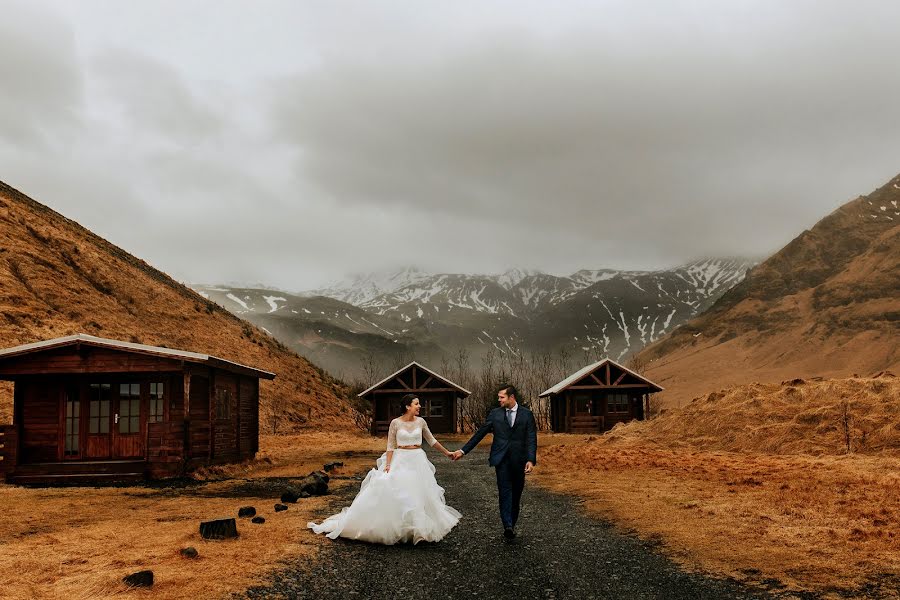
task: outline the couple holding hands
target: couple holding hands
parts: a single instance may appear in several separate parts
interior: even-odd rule
[[[376,468],[369,472],[352,504],[319,524],[311,522],[307,525],[316,533],[325,533],[332,539],[340,537],[390,545],[402,542],[439,541],[456,525],[462,515],[444,502],[444,490],[435,479],[435,469],[421,448],[423,440],[455,462],[468,453],[489,433],[494,433],[488,462],[496,471],[500,513],[504,536],[509,539],[514,537],[526,474],[531,472],[536,463],[537,437],[536,423],[532,411],[518,403],[518,393],[512,385],[504,385],[497,392],[499,406],[489,413],[485,422],[462,448],[452,452],[443,447],[432,435],[425,420],[419,416],[420,402],[416,396],[408,394],[401,401],[401,416],[391,422],[388,435],[387,450],[376,462]]]

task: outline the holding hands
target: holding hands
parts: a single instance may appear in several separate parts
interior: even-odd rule
[[[463,457],[464,453],[460,450],[459,449],[449,454],[448,456],[452,461],[456,461]]]

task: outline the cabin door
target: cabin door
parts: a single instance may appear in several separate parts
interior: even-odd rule
[[[134,458],[143,456],[141,401],[141,383],[124,383],[117,386],[117,392],[114,404],[112,442],[112,458]]]
[[[112,385],[108,383],[90,383],[88,387],[88,395],[86,416],[87,422],[83,458],[88,459],[110,458],[112,449],[111,437],[112,427]]]

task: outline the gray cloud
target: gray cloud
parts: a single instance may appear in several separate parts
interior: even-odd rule
[[[31,147],[52,145],[56,138],[71,135],[80,123],[80,111],[83,98],[83,79],[77,65],[73,35],[70,27],[59,17],[28,4],[15,2],[4,8],[4,18],[0,20],[0,79],[3,89],[0,95],[0,143]]]
[[[264,11],[241,2],[78,3],[45,0],[0,22],[0,77],[15,84],[0,99],[0,177],[184,281],[269,283],[291,289],[311,288],[346,273],[410,264],[446,271],[498,271],[514,265],[567,273],[583,267],[656,268],[704,255],[766,255],[839,205],[896,175],[900,141],[900,79],[894,77],[900,4],[874,2],[715,3],[576,2],[552,8],[540,1],[458,3],[268,2]]]

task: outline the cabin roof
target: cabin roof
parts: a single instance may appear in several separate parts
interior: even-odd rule
[[[211,366],[233,371],[248,372],[260,378],[270,380],[276,378],[273,373],[210,355],[188,351],[121,341],[93,336],[86,334],[80,333],[74,335],[21,345],[6,349],[0,350],[0,361],[23,355],[36,353],[56,348],[74,345],[84,345],[112,349],[141,354],[159,356],[196,363],[206,364]]]
[[[408,369],[414,366],[419,368],[442,381],[466,395],[471,395],[470,391],[429,369],[416,361],[413,361],[378,382],[362,392],[358,394],[358,397],[363,397],[392,379],[398,376]]]
[[[608,358],[604,358],[583,368],[564,379],[540,394],[539,397],[544,397],[560,393],[573,384],[592,373],[607,363],[616,367],[628,373],[646,383],[655,392],[663,391],[664,388],[656,384],[645,377],[631,370]]]

